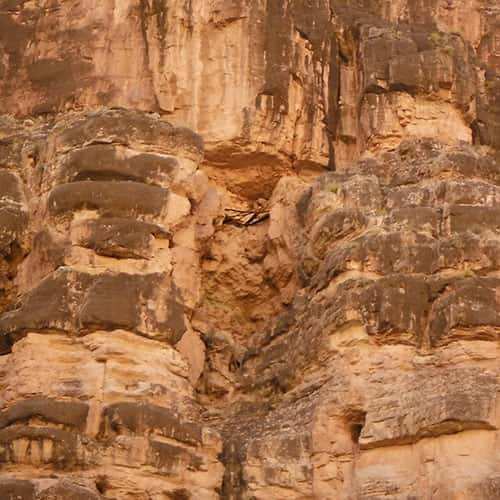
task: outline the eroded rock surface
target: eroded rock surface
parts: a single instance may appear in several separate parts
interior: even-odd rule
[[[500,498],[500,351],[500,96],[500,8],[491,0],[292,0],[252,2],[248,0],[178,1],[0,1],[0,103],[0,171],[0,499],[33,500],[288,499],[489,500]]]
[[[499,75],[498,36],[498,6],[490,0],[398,0],[393,2],[357,0],[285,0],[277,2],[255,2],[248,0],[180,1],[149,1],[129,0],[115,4],[88,0],[20,2],[5,0],[0,4],[1,34],[0,94],[7,110],[17,114],[43,114],[99,106],[121,106],[159,112],[174,122],[202,133],[210,150],[207,158],[210,168],[220,167],[252,171],[254,180],[267,171],[274,184],[282,171],[348,163],[368,149],[374,152],[391,146],[405,137],[438,135],[447,142],[465,141],[498,146],[498,79]],[[233,175],[232,183],[241,188],[241,176]]]
[[[235,373],[230,416],[224,420],[227,495],[239,498],[493,498],[499,493],[485,485],[498,483],[498,395],[500,387],[498,364],[498,336],[500,332],[499,269],[500,233],[497,225],[499,196],[498,163],[469,146],[450,147],[431,140],[404,142],[398,149],[376,160],[362,161],[348,169],[321,177],[312,187],[299,187],[294,179],[282,179],[275,193],[269,235],[281,232],[282,251],[287,252],[296,278],[296,291],[279,316],[251,337]]]
[[[2,383],[1,450],[3,498],[183,498],[188,494],[197,498],[216,498],[224,469],[217,457],[223,447],[218,431],[203,424],[194,391],[204,357],[204,345],[190,325],[200,278],[189,270],[198,266],[200,246],[211,234],[218,204],[207,205],[201,215],[199,208],[211,191],[207,178],[198,169],[203,147],[201,139],[190,131],[174,127],[140,112],[107,111],[89,115],[68,115],[49,127],[31,129],[37,143],[26,141],[20,150],[32,152],[31,164],[22,169],[23,181],[5,169],[5,204],[13,223],[4,227],[5,247],[32,248],[16,269],[14,284],[17,297],[5,306],[1,317],[2,353],[1,362]],[[23,216],[23,224],[14,225]]]

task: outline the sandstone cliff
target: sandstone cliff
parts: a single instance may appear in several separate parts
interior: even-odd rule
[[[377,499],[494,500],[500,498],[500,8],[494,0],[122,0],[118,2],[86,0],[0,0],[0,351],[0,500],[312,499]]]

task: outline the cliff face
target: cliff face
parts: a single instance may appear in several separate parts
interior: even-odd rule
[[[103,106],[120,106],[158,112],[172,122],[186,126],[203,135],[213,162],[238,166],[248,153],[261,152],[262,156],[246,158],[253,164],[265,164],[267,154],[289,167],[301,168],[309,164],[327,165],[335,147],[338,163],[350,162],[367,149],[375,151],[406,136],[438,135],[448,143],[460,139],[498,146],[498,7],[488,0],[399,0],[395,2],[357,0],[290,0],[274,2],[240,0],[186,1],[147,1],[97,2],[93,0],[59,2],[49,0],[33,2],[2,1],[0,16],[2,57],[0,93],[6,109],[15,114],[37,115]]]
[[[0,499],[94,499],[486,499],[500,499],[500,166],[500,8],[492,0],[267,0],[0,1],[0,279]]]

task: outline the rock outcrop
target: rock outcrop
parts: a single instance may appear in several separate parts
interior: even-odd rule
[[[195,273],[199,258],[198,248],[213,232],[212,220],[218,209],[206,177],[197,168],[202,156],[202,139],[188,130],[177,128],[141,113],[129,111],[109,111],[85,115],[67,115],[48,129],[32,128],[26,137],[37,137],[36,143],[23,143],[19,177],[8,171],[5,195],[10,224],[6,224],[5,244],[31,250],[17,267],[16,284],[17,299],[11,301],[0,318],[4,356],[0,358],[2,378],[1,459],[5,483],[2,498],[90,498],[182,497],[215,498],[224,469],[218,458],[222,444],[218,431],[203,424],[193,387],[202,372],[205,346],[189,324],[200,279]],[[128,470],[139,471],[132,479]],[[24,480],[16,478],[24,469]],[[24,233],[17,227],[22,220]]]
[[[0,500],[312,499],[408,499],[491,500],[500,498],[500,8],[492,0],[268,0],[22,1],[0,0],[0,251]]]
[[[500,193],[497,163],[466,146],[450,148],[431,141],[405,143],[381,159],[365,161],[345,171],[326,175],[310,188],[305,189],[286,217],[303,227],[295,236],[303,241],[293,259],[303,285],[285,311],[259,335],[255,336],[240,370],[238,384],[242,399],[259,411],[264,397],[270,406],[261,419],[244,420],[250,410],[245,407],[231,419],[226,435],[230,443],[244,442],[243,453],[235,459],[250,495],[261,498],[495,498],[499,492],[490,485],[498,483],[498,393],[500,386],[497,352],[500,321],[499,281],[500,247],[498,222]],[[474,468],[479,461],[485,468]]]

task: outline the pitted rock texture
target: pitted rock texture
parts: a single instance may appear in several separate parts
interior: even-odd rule
[[[0,167],[0,500],[320,499],[331,500],[495,500],[500,497],[500,351],[500,8],[491,0],[222,0],[0,1]]]

